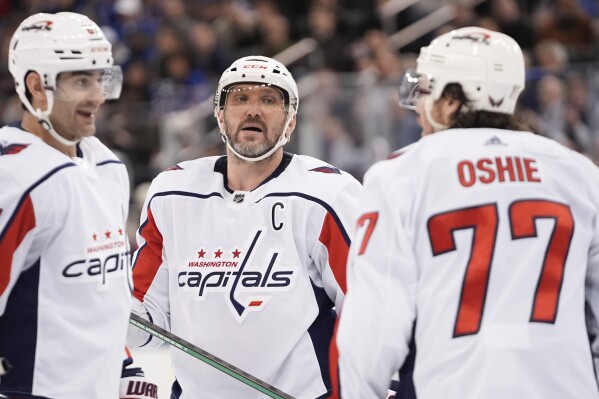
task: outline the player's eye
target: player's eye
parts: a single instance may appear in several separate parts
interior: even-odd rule
[[[270,106],[276,105],[277,103],[277,102],[276,98],[268,96],[265,96],[261,98],[261,100],[262,104]]]
[[[234,95],[232,101],[233,99],[233,103],[238,104],[244,104],[248,102],[248,97],[245,95],[241,95],[241,94],[239,95]]]
[[[75,82],[76,86],[77,86],[81,88],[86,88],[90,86],[91,84],[92,83],[90,78],[88,77],[78,77]]]

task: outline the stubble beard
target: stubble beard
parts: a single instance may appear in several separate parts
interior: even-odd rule
[[[95,136],[97,129],[95,118],[93,123],[82,123],[77,120],[77,115],[74,106],[72,111],[64,112],[64,104],[61,108],[57,100],[55,100],[54,109],[49,118],[50,121],[56,132],[68,140],[79,140],[83,138]],[[96,117],[98,112],[100,110],[96,110]],[[69,107],[71,105],[66,102]]]
[[[264,133],[264,140],[260,142],[241,142],[238,137],[241,133],[239,130],[232,135],[230,127],[225,121],[225,134],[228,142],[234,150],[243,156],[253,158],[261,156],[271,150],[277,143],[280,137],[279,135],[273,140],[269,139],[268,132]],[[282,126],[278,129],[282,131]]]

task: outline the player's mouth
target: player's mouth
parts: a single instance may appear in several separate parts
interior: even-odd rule
[[[77,110],[76,112],[78,116],[80,116],[90,121],[96,120],[95,119],[95,113],[91,111],[81,110]]]
[[[248,124],[241,127],[240,131],[251,134],[257,134],[264,133],[266,129],[262,126],[259,124]]]

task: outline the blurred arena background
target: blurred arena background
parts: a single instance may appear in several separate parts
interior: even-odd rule
[[[132,185],[132,199],[128,231],[135,249],[134,234],[149,181],[162,170],[182,160],[225,153],[212,114],[212,95],[221,72],[240,56],[264,55],[276,58],[288,66],[298,82],[300,97],[298,126],[286,150],[319,157],[361,179],[368,167],[394,150],[418,140],[420,131],[414,115],[396,106],[398,83],[404,71],[414,66],[417,52],[435,36],[455,28],[476,25],[503,32],[515,38],[524,50],[527,61],[527,87],[520,100],[519,112],[533,131],[552,138],[599,162],[599,3],[595,0],[461,0],[71,0],[0,0],[0,118],[2,125],[19,121],[22,111],[7,64],[9,40],[18,23],[27,16],[36,12],[76,11],[87,15],[99,24],[112,42],[116,63],[122,66],[125,75],[123,92],[119,100],[105,105],[99,118],[97,136],[117,153],[128,166]],[[168,398],[172,379],[167,350],[149,353],[137,349],[136,356],[149,375],[161,384],[161,398]]]

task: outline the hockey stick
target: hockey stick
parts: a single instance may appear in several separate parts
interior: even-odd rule
[[[147,332],[180,350],[202,361],[219,370],[261,392],[274,399],[294,399],[293,397],[281,391],[269,384],[251,375],[207,352],[192,344],[133,313],[131,313],[130,323],[142,330]]]

